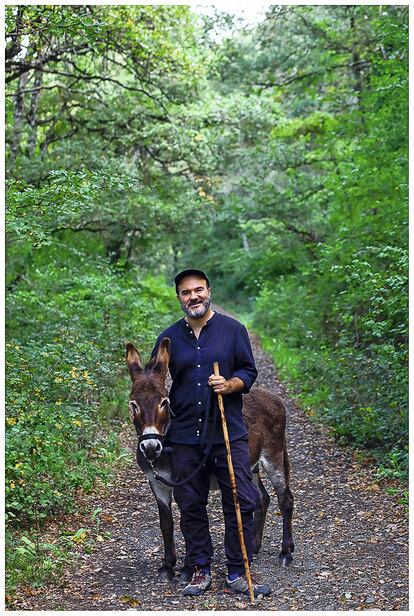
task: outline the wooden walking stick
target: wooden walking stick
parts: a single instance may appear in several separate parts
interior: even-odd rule
[[[236,481],[232,461],[230,444],[224,410],[223,397],[218,392],[217,396],[221,416],[222,426],[227,455],[227,460],[232,491],[237,521],[240,545],[244,563],[250,598],[250,602],[254,604],[254,594],[248,558],[245,545],[240,507],[238,499]],[[218,362],[214,362],[213,365],[214,374],[216,377],[220,375]]]

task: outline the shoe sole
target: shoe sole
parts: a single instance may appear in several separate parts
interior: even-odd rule
[[[230,587],[226,586],[225,585],[225,590],[234,594],[242,594],[246,596],[250,595],[248,588],[246,591],[236,590]],[[259,595],[266,596],[270,596],[272,593],[272,591],[265,593],[258,591],[254,591],[254,597],[256,597],[256,599]]]
[[[185,590],[182,592],[183,596],[198,596],[210,589],[212,582],[210,582],[208,586],[205,589],[198,591],[193,592],[189,591],[185,592]]]

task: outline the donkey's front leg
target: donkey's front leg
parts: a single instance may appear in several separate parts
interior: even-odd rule
[[[172,498],[172,490],[167,487],[151,481],[151,488],[157,501],[159,514],[160,526],[163,538],[164,546],[164,550],[163,565],[159,568],[160,578],[163,580],[173,581],[175,575],[174,571],[174,567],[176,563],[176,552],[173,535],[174,525],[171,506]]]

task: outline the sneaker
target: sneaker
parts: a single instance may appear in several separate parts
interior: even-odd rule
[[[193,575],[189,584],[185,587],[183,591],[183,595],[188,596],[195,596],[200,595],[210,588],[212,582],[212,578],[210,572],[204,569],[203,570],[196,566]]]
[[[249,596],[248,582],[245,574],[244,574],[231,581],[226,575],[225,589],[226,589],[236,593],[242,593]],[[266,596],[272,593],[271,587],[266,584],[260,584],[252,577],[252,579],[254,596],[262,595]]]

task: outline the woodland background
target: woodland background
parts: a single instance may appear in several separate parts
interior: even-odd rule
[[[97,479],[104,480],[125,457],[117,436],[127,418],[128,380],[124,364],[124,342],[133,341],[147,358],[158,331],[180,316],[171,282],[175,271],[189,265],[205,269],[211,279],[215,301],[237,315],[258,335],[309,416],[329,426],[339,443],[353,446],[361,458],[374,465],[379,479],[395,479],[404,487],[407,474],[407,268],[408,6],[273,6],[256,26],[243,27],[233,16],[218,11],[213,18],[196,14],[187,6],[6,6],[7,338],[6,488],[8,557],[11,588],[25,576],[46,576],[56,565],[64,548],[41,543],[41,529],[50,517],[70,509],[79,492],[92,490]]]

